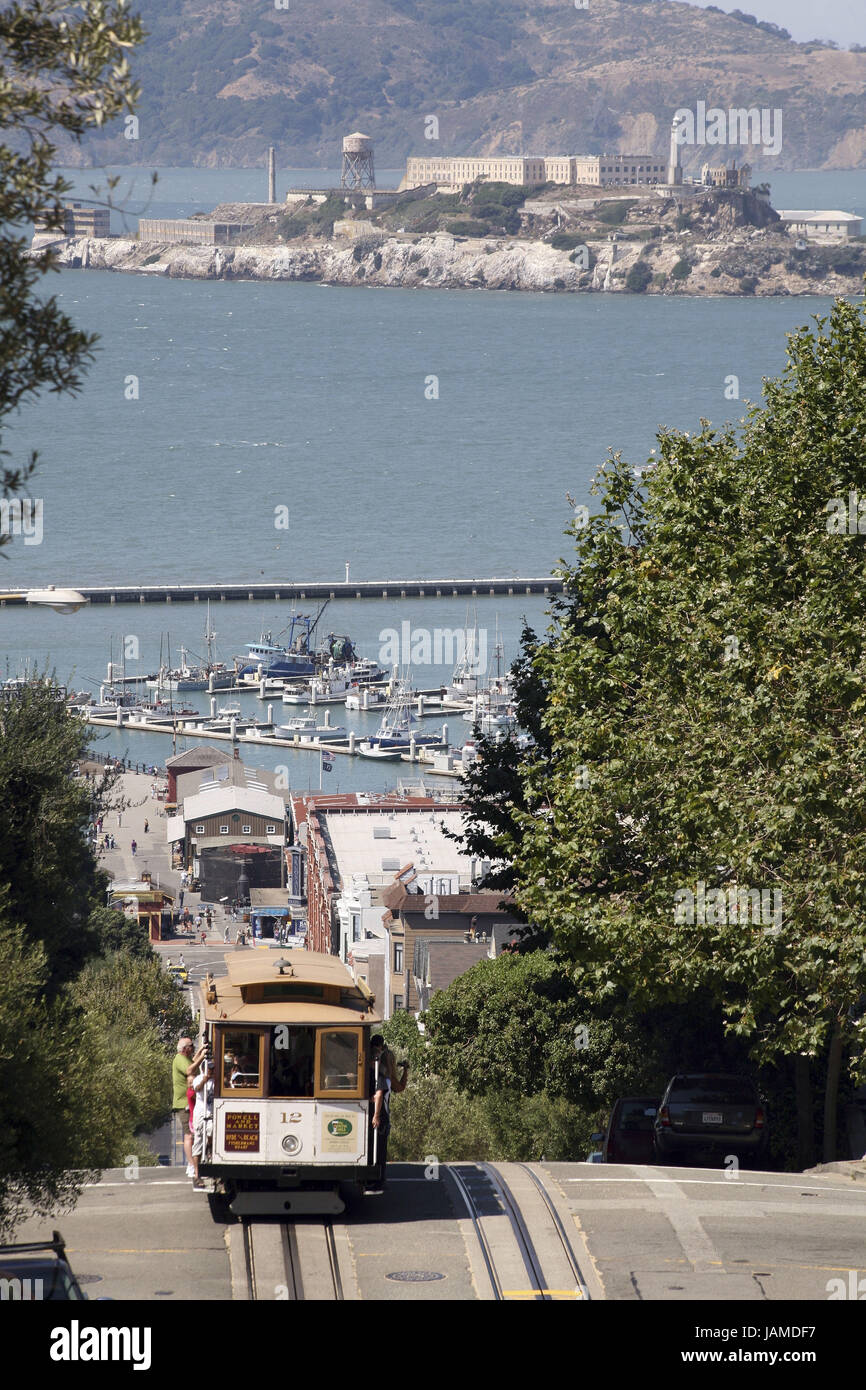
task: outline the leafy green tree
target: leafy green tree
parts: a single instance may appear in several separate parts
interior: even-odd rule
[[[0,889],[0,1091],[3,1119],[0,1129],[0,1233],[7,1235],[29,1209],[45,1215],[57,1205],[71,1204],[96,1163],[98,1152],[110,1138],[110,1128],[91,1104],[94,1094],[86,1047],[87,1030],[84,1020],[63,996],[48,990],[50,971],[43,945],[30,940],[24,928],[10,917],[7,893]]]
[[[392,1050],[399,1061],[407,1060],[413,1077],[426,1075],[429,1070],[426,1039],[419,1029],[416,1017],[404,1010],[398,1010],[382,1025],[382,1032],[388,1046]]]
[[[658,456],[641,480],[615,456],[596,482],[601,509],[585,528],[572,527],[578,560],[564,574],[584,621],[557,630],[535,657],[549,696],[544,720],[555,755],[546,777],[531,764],[515,867],[522,908],[572,961],[576,986],[589,1001],[605,1002],[624,990],[637,1010],[706,996],[721,1008],[726,1029],[746,1040],[756,1064],[811,1057],[826,1065],[825,1158],[835,1153],[839,1075],[843,1057],[854,1080],[862,1078],[866,952],[862,899],[865,874],[866,749],[862,739],[866,666],[860,609],[866,562],[855,499],[866,492],[866,327],[863,306],[836,301],[829,319],[791,335],[787,371],[765,385],[765,404],[751,410],[741,432],[660,433]]]
[[[51,993],[75,975],[87,958],[98,951],[101,918],[92,920],[91,913],[104,907],[104,876],[98,875],[94,854],[86,834],[88,825],[111,794],[113,775],[109,774],[94,788],[69,776],[72,767],[86,756],[90,735],[86,725],[70,717],[50,684],[39,682],[8,690],[0,702],[0,805],[8,809],[0,829],[0,886],[5,888],[9,917],[25,925],[30,941],[44,944],[48,970],[47,987]]]
[[[120,952],[88,962],[71,989],[71,998],[86,1019],[91,1073],[91,1109],[96,1107],[104,1118],[104,1127],[110,1138],[96,1157],[100,1168],[126,1163],[128,1154],[141,1150],[135,1139],[136,1132],[153,1130],[167,1118],[171,1107],[170,1053],[178,1036],[192,1027],[192,1018],[182,995],[157,958],[137,959]]]
[[[576,1036],[583,1023],[580,1000],[569,967],[542,950],[524,954],[504,953],[496,961],[483,960],[452,982],[448,989],[435,994],[424,1019],[429,1038],[429,1063],[432,1073],[449,1077],[462,1090],[475,1095],[504,1089],[533,1095],[545,1089],[552,1095],[573,1096],[577,1088],[577,1061]]]
[[[57,266],[51,250],[36,259],[29,256],[29,226],[36,221],[62,233],[62,199],[72,186],[55,173],[57,134],[79,140],[87,130],[100,127],[132,105],[137,93],[130,77],[126,52],[143,37],[139,20],[129,17],[128,0],[29,0],[24,4],[15,2],[0,9],[0,342],[0,433],[8,416],[43,390],[72,393],[80,388],[83,368],[91,358],[96,337],[76,329],[52,297],[41,299],[33,292],[44,275]],[[8,450],[0,449],[0,495],[19,493],[33,473],[37,458],[35,451],[15,465]]]

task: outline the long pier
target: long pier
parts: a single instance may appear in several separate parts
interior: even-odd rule
[[[281,581],[246,583],[208,583],[196,584],[79,586],[79,591],[91,604],[160,603],[193,603],[207,601],[258,601],[324,599],[396,599],[544,595],[562,593],[562,579],[549,576],[538,578],[495,577],[491,578],[339,581]],[[0,606],[26,602],[23,593],[0,600]]]

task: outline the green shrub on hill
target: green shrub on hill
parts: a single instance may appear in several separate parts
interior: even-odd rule
[[[639,261],[626,273],[625,286],[628,291],[635,293],[644,293],[654,277],[648,264],[644,261]]]
[[[598,220],[609,226],[617,226],[622,224],[632,204],[629,200],[610,200],[595,209],[593,215]]]
[[[446,230],[454,236],[476,238],[486,236],[490,234],[488,223],[466,219],[453,221],[446,224]]]
[[[584,239],[579,233],[557,232],[550,240],[550,244],[554,249],[570,251],[579,246],[584,244]]]

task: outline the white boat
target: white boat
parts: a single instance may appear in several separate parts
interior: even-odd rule
[[[340,667],[330,663],[328,668],[304,683],[284,687],[283,704],[311,704],[344,703],[348,694],[357,688],[367,688],[371,682],[383,679],[384,673],[376,663],[364,658]]]
[[[203,726],[214,732],[230,732],[232,723],[238,728],[255,722],[254,716],[243,716],[240,705],[236,703],[231,703],[217,708],[214,714],[205,717]]]
[[[383,689],[371,687],[349,691],[345,699],[345,706],[347,710],[355,710],[360,711],[385,707],[388,699],[387,692]]]
[[[284,739],[293,739],[297,737],[304,741],[336,739],[344,739],[348,736],[346,727],[331,725],[328,721],[320,725],[314,716],[299,716],[289,720],[284,724],[274,726],[274,733],[276,737]]]
[[[343,673],[335,672],[316,677],[303,684],[284,688],[282,698],[283,704],[308,705],[344,703],[350,683]]]
[[[385,760],[395,760],[400,758],[403,750],[399,747],[384,747],[378,744],[373,744],[366,740],[357,745],[357,752],[364,757]]]
[[[466,636],[449,684],[442,694],[441,701],[443,706],[455,706],[462,707],[481,691],[486,667],[486,630],[484,636],[484,651],[483,658],[479,637],[476,617],[472,629],[468,627],[469,614],[467,609]]]
[[[413,690],[407,682],[401,680],[396,686],[387,703],[379,729],[364,742],[371,747],[377,746],[384,749],[395,749],[399,752],[409,750],[412,743],[417,747],[442,743],[440,733],[421,733],[418,718],[412,711]]]

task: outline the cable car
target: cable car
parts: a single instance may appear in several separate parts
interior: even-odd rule
[[[303,950],[291,952],[291,957],[259,951],[226,954],[227,976],[208,975],[202,988],[204,1025],[214,1069],[213,1125],[200,1166],[200,1176],[214,1179],[216,1191],[212,1203],[216,1213],[227,1208],[235,1215],[337,1214],[368,1185],[382,1183],[382,1165],[375,1162],[377,1145],[370,1121],[370,1037],[382,1023],[373,996],[364,981],[357,981],[337,957]]]

